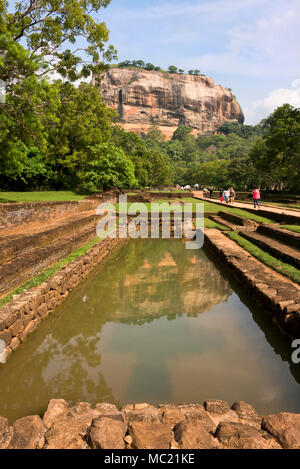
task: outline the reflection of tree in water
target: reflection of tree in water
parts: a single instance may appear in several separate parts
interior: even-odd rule
[[[62,396],[71,401],[85,400],[95,402],[100,400],[116,403],[112,391],[107,385],[101,371],[100,339],[103,325],[108,322],[121,322],[139,324],[164,316],[172,319],[181,314],[196,315],[227,299],[231,293],[229,283],[223,279],[220,273],[201,251],[187,251],[183,242],[164,240],[135,241],[124,246],[110,258],[98,272],[96,271],[68,296],[65,302],[47,319],[11,357],[8,364],[0,367],[0,414],[13,418],[43,410],[49,399]]]
[[[46,322],[40,326],[40,330],[36,333],[18,350],[12,356],[8,363],[0,369],[0,414],[12,419],[32,413],[43,412],[48,401],[53,398],[64,398],[74,402],[84,400],[95,402],[101,400],[117,404],[111,389],[107,385],[101,371],[101,357],[99,349],[101,330],[92,336],[87,337],[77,332],[76,336],[68,336],[67,332],[61,335],[62,318],[60,317],[57,324],[51,324],[55,327],[51,333],[48,323],[45,331],[43,327]]]

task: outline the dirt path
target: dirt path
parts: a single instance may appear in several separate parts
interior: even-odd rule
[[[231,205],[220,202],[218,199],[207,198],[209,197],[203,198],[202,195],[202,191],[193,191],[193,193],[194,197],[203,200],[203,201],[212,202],[221,206],[230,206],[238,208],[245,209],[253,208],[249,203],[237,202],[235,202]],[[265,211],[272,213],[275,213],[288,215],[296,217],[300,217],[300,210],[290,210],[283,207],[271,207],[268,205],[264,205],[262,201],[261,206],[261,208]],[[258,215],[259,214],[259,210],[257,210]]]

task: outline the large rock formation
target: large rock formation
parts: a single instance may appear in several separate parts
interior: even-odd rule
[[[149,71],[141,69],[112,68],[105,73],[100,85],[100,91],[108,106],[115,108],[119,112],[121,125],[128,131],[134,131],[138,133],[147,132],[153,125],[157,125],[166,137],[170,139],[180,124],[191,127],[195,135],[202,134],[214,134],[225,121],[244,123],[244,115],[232,92],[215,83],[213,79],[205,76],[198,76],[182,74],[170,74],[165,72]]]

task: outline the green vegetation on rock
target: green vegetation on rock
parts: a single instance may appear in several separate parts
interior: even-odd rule
[[[244,249],[263,263],[268,266],[272,268],[278,272],[288,277],[295,282],[300,284],[300,270],[270,255],[254,244],[242,237],[236,232],[228,232],[227,236],[234,241]]]

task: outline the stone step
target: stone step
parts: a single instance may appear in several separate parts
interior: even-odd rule
[[[300,234],[289,230],[274,226],[268,225],[260,225],[257,230],[258,233],[279,241],[280,242],[298,249],[300,249]]]
[[[224,211],[219,211],[218,214],[219,218],[230,222],[235,225],[241,226],[249,230],[256,230],[258,226],[258,223],[254,221],[235,214],[230,212]]]
[[[249,241],[255,244],[262,249],[275,257],[280,259],[285,262],[299,269],[300,269],[300,253],[297,249],[289,247],[285,244],[258,233],[256,232],[240,232],[240,235]]]
[[[251,208],[245,207],[241,209],[244,210],[250,213],[270,219],[277,223],[286,224],[300,224],[300,220],[299,211],[297,211],[293,214],[292,215],[293,210],[292,209],[290,213],[285,213],[290,210],[288,209],[276,207],[273,209],[277,211],[265,210],[261,207],[258,211],[253,208]]]
[[[45,225],[14,235],[0,237],[0,264],[4,264],[26,253],[36,247],[40,247],[45,246],[62,236],[67,235],[80,229],[93,222],[95,223],[99,217],[94,210],[88,212],[84,212],[71,216],[64,220],[59,220],[54,223]]]
[[[229,228],[234,231],[241,229],[241,227],[226,220],[217,215],[212,215],[214,216],[209,216],[208,218],[215,222],[223,225]]]
[[[13,290],[54,264],[90,240],[96,237],[96,224],[94,220],[93,222],[74,232],[66,234],[56,239],[43,247],[37,246],[26,252],[24,255],[17,257],[4,265],[0,266],[0,296]]]

